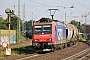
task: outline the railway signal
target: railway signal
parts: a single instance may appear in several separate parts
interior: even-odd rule
[[[12,16],[13,18],[14,14],[14,10],[10,10],[8,7],[5,11],[5,12],[7,15],[9,28],[8,31],[8,40],[7,44],[8,42],[8,47],[6,49],[6,55],[11,55],[11,51],[10,44],[10,21]],[[6,45],[5,43],[4,45]]]
[[[78,25],[80,28],[80,22],[77,23],[79,23]]]

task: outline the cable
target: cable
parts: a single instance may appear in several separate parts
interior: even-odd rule
[[[67,6],[62,0],[61,1],[65,6]]]
[[[88,8],[84,5],[80,3],[75,0],[74,1],[86,8],[90,10],[90,8]]]
[[[28,0],[31,1],[37,4],[47,7],[50,7],[43,4],[36,2],[33,0]]]
[[[26,8],[29,7],[36,7],[41,8],[42,7],[43,8],[47,6],[25,6]],[[13,6],[0,6],[1,7],[15,7]],[[48,6],[51,7],[56,7],[54,6]],[[21,7],[22,7],[24,6],[19,6]],[[18,7],[18,6],[14,6],[17,7]]]

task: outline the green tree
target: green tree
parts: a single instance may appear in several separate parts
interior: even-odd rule
[[[16,15],[12,18],[11,19],[11,30],[16,30],[17,29],[18,21],[18,17]]]
[[[84,33],[84,25],[81,25],[80,28],[80,32]]]
[[[1,16],[0,19],[0,29],[8,29],[7,25],[6,27],[6,22]]]
[[[27,22],[26,27],[27,30],[31,30],[32,28],[32,20],[31,20]]]
[[[19,18],[19,16],[18,18],[15,14],[12,18],[11,16],[10,25],[10,29],[13,30],[17,30],[19,25],[19,20],[20,20],[20,28],[22,24],[22,20],[20,19]],[[6,19],[7,23],[8,23],[7,17]],[[7,25],[8,27],[8,24]]]
[[[79,29],[81,33],[84,33],[84,25],[81,25],[80,22],[73,20],[69,23],[75,25],[78,29],[78,31]]]
[[[16,30],[16,41],[20,40],[19,39],[20,36],[21,38],[21,32],[20,34],[19,29],[22,30],[20,28],[21,28],[22,20],[18,17],[15,15],[12,17],[11,16],[10,25],[10,29],[12,30]],[[8,23],[8,20],[6,17],[6,22]],[[20,26],[19,28],[19,19],[20,21]],[[7,27],[8,27],[8,24],[7,24],[6,23]]]
[[[33,23],[36,21],[33,20],[29,20],[30,21],[25,21],[23,25],[24,25],[24,29],[30,31],[28,30],[32,30],[32,22],[33,21]]]
[[[69,23],[75,25],[77,28],[78,26],[78,21],[73,20]]]

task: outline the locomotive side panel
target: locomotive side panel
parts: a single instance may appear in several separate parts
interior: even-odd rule
[[[66,28],[63,26],[60,25],[55,27],[56,29],[55,28],[56,32],[56,40],[57,44],[60,44],[65,43],[66,39],[65,41],[66,37]]]

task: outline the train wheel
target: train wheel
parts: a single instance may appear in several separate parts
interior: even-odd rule
[[[53,45],[51,48],[51,52],[54,52],[55,51],[55,47]]]
[[[73,42],[70,42],[70,46],[74,45],[73,44]]]
[[[63,45],[60,45],[60,50],[63,49]]]
[[[72,42],[72,45],[74,45],[74,42]]]
[[[70,43],[68,41],[67,46],[68,47],[70,47]]]
[[[60,44],[58,48],[60,50],[61,49]]]
[[[52,48],[51,51],[52,52],[56,51]]]
[[[75,42],[71,42],[70,45],[71,46],[75,44]]]
[[[67,42],[64,46],[65,49],[67,46]]]
[[[74,40],[73,44],[75,45],[76,43]]]

